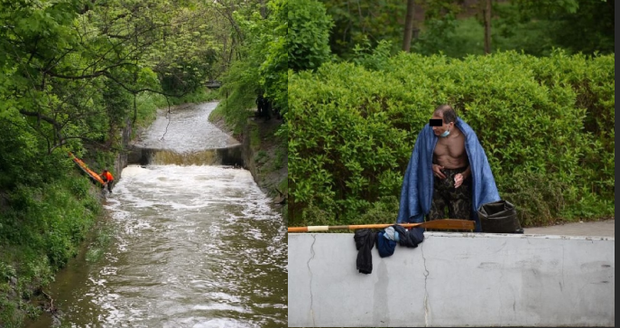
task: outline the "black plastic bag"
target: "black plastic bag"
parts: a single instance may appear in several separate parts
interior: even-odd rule
[[[509,202],[504,200],[493,202],[482,205],[478,211],[478,215],[481,223],[482,232],[499,233],[523,233],[523,230],[520,225],[514,205]]]

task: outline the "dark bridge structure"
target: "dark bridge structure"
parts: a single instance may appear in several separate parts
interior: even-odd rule
[[[221,87],[222,85],[223,84],[219,81],[215,80],[211,80],[206,82],[206,87],[210,89],[217,89]]]

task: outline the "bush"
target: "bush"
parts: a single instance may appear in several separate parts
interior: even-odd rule
[[[487,155],[502,197],[511,198],[522,213],[521,218],[523,226],[551,223],[562,213],[578,213],[570,210],[583,199],[613,200],[614,137],[614,95],[613,56],[588,57],[555,51],[550,58],[538,58],[513,52],[498,53],[488,56],[469,56],[461,60],[440,56],[425,57],[420,55],[402,53],[383,64],[381,70],[372,71],[351,63],[326,63],[314,73],[303,72],[289,76],[289,181],[291,185],[289,219],[292,223],[312,221],[304,212],[312,207],[319,208],[333,218],[333,223],[346,224],[356,223],[384,197],[399,197],[402,180],[416,137],[438,104],[451,103],[458,113],[476,132]],[[613,202],[603,206],[589,206],[591,217],[607,213]],[[576,188],[570,186],[589,186],[588,190]]]
[[[324,6],[321,2],[314,0],[298,0],[289,2],[288,15],[288,33],[287,37],[288,41],[288,68],[296,71],[310,69],[316,69],[329,59],[330,52],[329,43],[329,31],[333,24],[331,18],[326,14],[326,10]]]

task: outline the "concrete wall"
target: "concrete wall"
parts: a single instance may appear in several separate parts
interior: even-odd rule
[[[614,238],[568,237],[556,236],[426,232],[424,241],[417,249],[398,246],[391,257],[380,259],[376,247],[372,249],[373,272],[368,275],[356,272],[357,251],[352,233],[288,234],[289,263],[288,268],[288,322],[291,327],[322,327],[467,326],[615,326]]]

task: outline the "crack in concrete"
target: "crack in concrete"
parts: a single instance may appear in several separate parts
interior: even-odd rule
[[[424,299],[424,314],[425,326],[427,327],[429,326],[428,321],[429,310],[428,305],[428,295],[427,284],[427,280],[429,273],[429,272],[426,265],[426,258],[425,258],[423,249],[424,249],[423,245],[420,245],[421,253],[423,260],[424,267],[425,271],[424,274],[425,278],[424,285],[425,292]]]
[[[565,275],[564,274],[565,254],[565,243],[562,243],[562,269],[561,267],[562,280],[560,283],[560,289],[563,294],[563,286],[565,282],[564,279]]]
[[[312,256],[311,257],[307,262],[307,266],[310,276],[309,282],[310,300],[310,310],[312,318],[313,326],[313,327],[317,327],[316,326],[313,307],[313,302],[312,283],[312,279],[313,277],[312,272],[309,265],[310,261],[314,259],[315,253],[314,249],[314,245],[316,241],[316,235],[312,233],[313,241],[311,245],[311,252]]]

